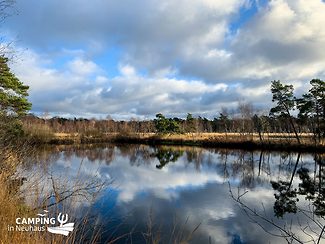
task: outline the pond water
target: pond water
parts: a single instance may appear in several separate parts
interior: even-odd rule
[[[32,164],[25,164],[24,174],[28,179],[22,190],[30,193],[34,190],[39,195],[35,200],[35,194],[25,195],[25,200],[30,204],[43,204],[63,208],[69,205],[69,213],[73,215],[76,226],[77,236],[84,244],[96,235],[98,243],[149,243],[285,243],[289,240],[297,243],[311,240],[325,243],[325,239],[321,239],[325,212],[323,173],[324,155],[252,151],[190,147],[131,145],[108,145],[60,146],[42,150],[33,157]],[[87,224],[81,225],[86,217]]]

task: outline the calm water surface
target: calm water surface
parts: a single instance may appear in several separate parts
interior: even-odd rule
[[[287,243],[286,238],[295,241],[292,237],[305,241],[314,240],[316,244],[324,224],[323,216],[325,212],[322,166],[324,160],[322,155],[287,153],[253,152],[225,149],[208,149],[193,147],[179,147],[163,146],[153,147],[142,145],[110,145],[55,147],[39,152],[31,165],[27,165],[28,179],[24,185],[25,189],[35,187],[33,182],[37,181],[37,191],[41,193],[41,197],[35,200],[33,196],[26,196],[26,201],[32,204],[44,203],[63,208],[65,203],[73,204],[73,211],[69,210],[78,225],[82,217],[87,216],[87,223],[81,235],[84,243],[94,233],[101,233],[100,244],[119,238],[117,243],[151,243],[153,239],[165,243]],[[53,188],[66,200],[57,204]],[[239,203],[235,200],[240,194]],[[319,243],[325,243],[323,238]],[[308,195],[310,200],[305,200]]]

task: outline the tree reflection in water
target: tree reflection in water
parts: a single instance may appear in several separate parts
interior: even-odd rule
[[[311,211],[316,215],[322,217],[325,215],[325,186],[324,182],[325,178],[323,165],[325,164],[324,155],[315,155],[315,171],[312,177],[309,169],[304,167],[300,167],[297,171],[297,175],[299,176],[298,190],[297,188],[292,189],[292,185],[293,177],[291,178],[290,182],[281,181],[275,182],[271,182],[273,189],[276,191],[275,196],[276,200],[274,206],[275,215],[282,218],[285,213],[296,213],[298,209],[297,204],[299,200],[299,196],[304,196],[306,200],[310,202],[312,206]],[[299,156],[298,158],[295,169],[297,168],[299,161]],[[318,167],[318,174],[315,172]],[[305,210],[300,209],[301,212]],[[294,170],[293,175],[294,175],[295,171]]]
[[[172,148],[168,148],[160,147],[159,149],[158,147],[154,155],[159,160],[160,164],[155,166],[157,169],[161,169],[170,162],[176,162],[180,156],[181,157],[183,155],[183,151],[181,150],[176,150]]]
[[[271,218],[265,213],[265,208],[263,211],[259,211],[247,205],[244,201],[244,195],[249,192],[246,190],[241,194],[239,188],[236,196],[230,187],[230,193],[232,197],[240,206],[245,213],[255,222],[268,232],[265,228],[265,223],[273,225],[279,232],[270,234],[283,237],[289,243],[323,243],[325,239],[324,235],[325,225],[324,221],[325,211],[325,173],[324,169],[325,161],[325,154],[317,154],[313,157],[315,161],[313,173],[309,168],[305,167],[301,161],[301,156],[300,152],[297,156],[289,181],[283,180],[272,181],[270,182],[274,191],[275,202],[274,203],[274,215],[277,219],[282,218],[287,214],[295,214],[300,227],[298,231],[293,229],[292,222],[281,224],[275,219]]]

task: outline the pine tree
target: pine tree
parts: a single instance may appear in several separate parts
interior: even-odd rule
[[[25,114],[31,109],[31,103],[29,103],[27,99],[29,87],[23,84],[10,70],[8,66],[8,60],[5,56],[0,56],[0,115],[5,116],[11,116],[18,117]]]
[[[300,144],[300,140],[294,121],[290,111],[294,110],[295,106],[295,98],[293,95],[293,89],[294,91],[293,85],[284,85],[279,81],[275,81],[275,80],[271,82],[272,102],[276,102],[276,106],[270,109],[270,115],[276,115],[281,116],[288,119],[289,122],[295,134],[298,143]]]

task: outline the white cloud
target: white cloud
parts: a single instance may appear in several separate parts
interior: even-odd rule
[[[325,69],[325,65],[322,61],[325,57],[325,53],[322,47],[325,43],[325,14],[325,3],[319,0],[303,1],[304,0],[295,1],[273,0],[266,6],[245,26],[239,31],[233,42],[232,49],[234,54],[231,62],[237,63],[239,67],[234,70],[233,76],[238,78],[277,79],[286,79],[290,81],[298,79],[303,80],[307,80],[319,75],[323,75]]]
[[[215,115],[220,109],[220,105],[226,106],[244,98],[252,102],[264,103],[262,97],[269,93],[268,87],[271,80],[281,80],[291,83],[307,83],[312,78],[324,79],[325,75],[325,14],[325,3],[320,0],[273,0],[263,4],[257,3],[257,11],[236,29],[231,25],[243,15],[240,11],[254,6],[252,1],[243,0],[219,1],[202,0],[158,1],[141,0],[136,2],[129,0],[125,2],[94,0],[91,5],[86,1],[69,0],[63,3],[51,0],[39,2],[17,2],[17,8],[21,11],[20,15],[12,18],[8,25],[12,33],[18,33],[23,41],[21,45],[31,47],[25,54],[23,62],[14,65],[18,75],[31,86],[31,98],[37,110],[49,110],[58,112],[84,115],[97,114],[110,114],[124,116],[152,116],[159,111],[170,114],[185,114],[189,112],[207,115]],[[108,76],[104,69],[115,70],[121,74]],[[42,11],[34,13],[34,4],[38,5]],[[72,13],[68,7],[79,5]],[[299,89],[308,87],[304,84]]]
[[[186,114],[187,111],[192,112],[199,112],[198,108],[193,110],[197,102],[200,103],[205,94],[226,91],[227,87],[226,83],[210,84],[206,84],[202,81],[198,80],[189,80],[172,78],[168,78],[169,74],[168,69],[161,73],[160,76],[149,77],[139,74],[131,65],[120,65],[120,75],[112,78],[107,77],[102,69],[94,62],[77,56],[56,68],[48,68],[53,62],[47,61],[48,65],[43,66],[43,57],[31,51],[26,51],[21,54],[25,56],[21,61],[14,63],[12,66],[18,77],[24,82],[30,86],[30,100],[34,104],[33,111],[38,112],[42,112],[46,111],[55,114],[70,114],[74,116],[91,116],[111,114],[120,117],[124,114],[133,114],[136,116],[141,116],[149,117],[160,111],[172,114]],[[207,111],[215,112],[215,108],[208,105],[204,105]],[[173,107],[172,111],[169,107]]]
[[[83,76],[92,74],[100,72],[99,71],[99,69],[97,65],[93,62],[88,60],[84,60],[80,58],[76,58],[68,63],[67,65],[69,70],[73,73],[77,75]]]
[[[135,76],[136,74],[135,68],[129,65],[121,65],[120,68],[120,72],[123,76],[131,78]]]

